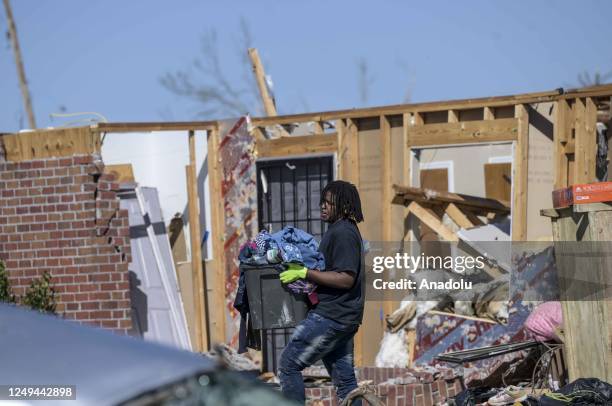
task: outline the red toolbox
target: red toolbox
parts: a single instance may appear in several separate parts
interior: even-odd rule
[[[552,191],[552,195],[554,208],[562,208],[577,204],[582,204],[600,202],[612,202],[612,182],[597,182],[599,183],[581,184],[573,185],[569,187]]]

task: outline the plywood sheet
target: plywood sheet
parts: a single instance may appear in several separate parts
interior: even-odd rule
[[[488,163],[484,165],[485,189],[485,197],[499,200],[507,202],[511,201],[511,178],[512,170],[511,163]]]
[[[554,183],[553,129],[554,115],[553,103],[531,104],[529,111],[529,130],[528,174],[527,197],[527,240],[532,241],[552,237],[550,222],[547,218],[540,216],[540,210],[551,207],[552,192]]]
[[[192,275],[191,268],[191,262],[183,262],[176,264],[180,295],[182,299],[184,309],[191,342],[194,343],[197,341],[195,331],[195,305],[193,293]]]

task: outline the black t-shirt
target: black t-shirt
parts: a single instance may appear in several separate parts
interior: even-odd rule
[[[354,283],[350,289],[339,289],[318,285],[317,290],[319,302],[313,310],[314,312],[343,324],[361,324],[363,315],[364,301],[362,254],[362,240],[355,222],[345,219],[341,219],[330,225],[323,237],[320,246],[320,250],[324,256],[326,265],[325,272],[349,272],[354,274]]]

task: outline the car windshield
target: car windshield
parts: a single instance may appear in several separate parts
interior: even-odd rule
[[[256,380],[245,377],[235,372],[223,370],[207,373],[203,373],[173,385],[155,390],[124,403],[125,406],[165,405],[170,406],[212,405],[217,406],[246,406],[267,405],[282,406],[296,405],[293,402],[283,397],[281,393]]]

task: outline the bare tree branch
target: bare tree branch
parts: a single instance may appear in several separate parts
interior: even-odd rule
[[[236,50],[239,54],[240,67],[242,72],[239,78],[231,77],[228,70],[222,67],[226,65],[221,59],[221,55],[218,44],[218,39],[216,31],[212,30],[202,36],[200,50],[200,57],[195,58],[190,68],[166,73],[159,79],[162,86],[171,92],[178,96],[190,99],[199,106],[197,116],[203,118],[211,118],[239,116],[247,113],[260,114],[262,110],[261,105],[257,97],[254,79],[250,74],[250,64],[248,60],[247,51],[252,42],[249,28],[245,19],[240,20],[240,36],[235,46]]]
[[[366,59],[362,57],[358,60],[357,64],[358,72],[358,84],[360,100],[362,105],[366,105],[369,100],[370,87],[374,80],[371,76],[369,72],[369,67]]]

